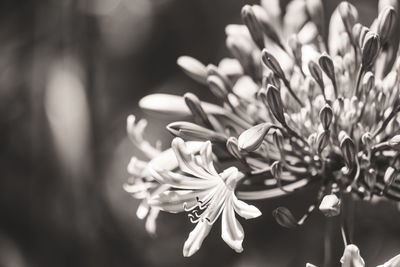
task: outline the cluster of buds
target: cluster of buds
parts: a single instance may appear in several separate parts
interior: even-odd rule
[[[379,15],[369,27],[359,22],[357,9],[348,2],[341,2],[331,16],[327,33],[321,0],[293,0],[287,5],[285,13],[281,11],[279,1],[262,1],[261,5],[244,5],[241,14],[244,25],[227,25],[226,30],[226,45],[232,57],[222,59],[218,65],[208,65],[188,56],[179,57],[178,64],[188,76],[207,87],[215,96],[217,104],[206,103],[190,92],[181,96],[157,94],[147,96],[138,103],[143,110],[170,115],[182,120],[191,115],[191,121],[176,121],[166,127],[175,138],[173,148],[161,153],[142,140],[132,142],[147,154],[151,152],[152,164],[145,164],[144,169],[130,184],[145,180],[152,192],[146,195],[147,205],[170,212],[189,211],[190,217],[195,209],[197,226],[187,239],[191,246],[183,248],[185,256],[189,256],[198,250],[210,228],[201,224],[205,221],[212,225],[222,212],[223,240],[238,252],[242,250],[243,230],[234,217],[235,212],[246,219],[261,215],[257,209],[241,201],[265,199],[285,195],[311,185],[320,187],[315,200],[298,221],[286,207],[279,207],[272,213],[280,225],[291,228],[301,226],[312,212],[319,210],[328,217],[340,215],[341,204],[353,199],[369,201],[384,200],[400,201],[400,115],[400,49],[394,34],[398,29],[397,17],[398,1],[379,1]],[[159,161],[157,154],[171,153],[172,149],[178,160],[164,157]],[[228,164],[232,167],[219,172],[215,170]],[[186,142],[190,148],[184,148],[182,142]],[[213,220],[207,220],[210,213]]]

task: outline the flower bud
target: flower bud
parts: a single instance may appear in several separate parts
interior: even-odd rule
[[[324,14],[323,10],[322,1],[320,0],[306,0],[306,4],[307,12],[309,15],[311,19],[317,27],[319,32],[321,33],[323,32],[324,18]]]
[[[352,34],[354,39],[356,43],[359,41],[361,34],[361,30],[362,32],[363,25],[359,23],[357,23],[353,26],[352,30]]]
[[[207,73],[206,68],[201,62],[194,58],[189,56],[181,56],[177,59],[177,63],[182,70],[190,77],[200,83],[205,84],[206,84]]]
[[[280,162],[278,161],[274,161],[271,166],[271,172],[272,176],[276,179],[280,179],[281,178],[282,170],[282,166]]]
[[[206,125],[207,126],[211,125],[208,119],[208,117],[201,106],[201,103],[197,96],[192,93],[187,93],[184,95],[184,99],[186,104],[190,110],[194,118],[197,123]]]
[[[262,52],[262,60],[265,65],[266,66],[273,71],[275,75],[282,79],[285,79],[285,76],[283,71],[279,63],[276,58],[265,49],[263,49]]]
[[[264,102],[265,99],[270,109],[274,116],[280,123],[285,124],[285,119],[283,109],[283,105],[279,90],[274,86],[272,85],[268,85],[268,86],[265,94],[263,89],[260,90],[259,93]]]
[[[365,172],[364,177],[365,181],[369,189],[371,190],[375,187],[377,179],[377,173],[375,169],[371,168],[370,168]]]
[[[393,168],[394,167],[389,166],[386,170],[386,171],[384,175],[384,180],[383,178],[386,187],[388,187],[394,182],[398,175],[398,171]]]
[[[317,150],[318,154],[321,154],[324,148],[329,144],[329,140],[330,132],[328,131],[321,131],[317,136]]]
[[[325,195],[320,204],[319,209],[326,217],[331,217],[336,216],[340,214],[340,209],[341,203],[337,196],[335,194],[331,194],[329,195]]]
[[[367,27],[363,26],[362,27],[360,31],[360,35],[358,40],[358,44],[361,49],[364,43],[365,38],[368,32],[370,32],[370,31]],[[356,40],[357,42],[357,39]]]
[[[216,96],[222,99],[225,99],[228,93],[228,92],[222,79],[215,75],[212,75],[207,78],[207,82],[212,93]]]
[[[356,159],[356,150],[355,145],[352,139],[343,131],[342,130],[339,134],[339,138],[341,151],[347,167],[350,169],[353,167]]]
[[[351,245],[347,245],[344,251],[344,253],[340,261],[343,264],[340,266],[345,267],[364,267],[365,265],[365,263],[363,259],[360,255],[360,252],[357,246],[350,244]]]
[[[362,83],[363,89],[367,96],[370,91],[375,85],[375,80],[374,76],[372,72],[369,71],[364,75]]]
[[[378,18],[377,32],[380,36],[382,45],[386,43],[390,38],[394,29],[396,26],[396,12],[393,7],[388,6],[382,10],[379,15]]]
[[[391,138],[388,142],[388,143],[390,147],[395,149],[399,151],[400,151],[400,135],[395,135],[395,136]]]
[[[206,128],[190,122],[179,121],[177,122],[173,122],[166,126],[167,130],[175,136],[180,137],[186,140],[195,141],[205,141],[209,140],[215,142],[221,142],[225,143],[227,138],[223,135],[214,131],[210,130]]]
[[[264,37],[260,23],[254,13],[251,6],[249,5],[245,5],[242,9],[241,14],[243,23],[246,25],[254,42],[259,48],[261,51],[264,47]]]
[[[262,123],[248,129],[241,133],[238,139],[238,146],[240,150],[244,150],[250,152],[254,151],[260,147],[263,141],[265,136],[268,132],[272,126],[270,123]]]
[[[319,117],[324,129],[327,130],[328,130],[332,121],[333,116],[333,112],[332,109],[329,104],[325,104],[325,106],[320,110]]]
[[[344,1],[339,4],[338,9],[339,14],[343,22],[346,31],[351,38],[352,38],[352,29],[355,23],[358,19],[358,13],[356,8],[348,2]]]
[[[285,207],[279,207],[272,212],[273,216],[277,222],[279,224],[284,227],[289,228],[295,228],[298,226],[298,222],[297,221],[291,212]]]
[[[308,65],[309,70],[311,75],[318,84],[321,89],[324,96],[325,96],[324,87],[323,77],[321,69],[318,64],[311,60]]]
[[[380,46],[379,35],[376,35],[378,34],[372,32],[368,32],[365,37],[362,48],[362,64],[364,68],[368,69],[372,68],[371,67],[374,63],[379,52]]]
[[[236,137],[229,137],[226,143],[226,147],[229,153],[237,159],[242,160],[244,160],[243,155],[240,153],[238,145],[238,141]]]
[[[333,62],[330,56],[324,52],[320,57],[319,60],[319,64],[321,68],[333,83],[335,83],[336,82],[335,77],[335,71]]]
[[[230,90],[232,89],[232,83],[227,76],[219,71],[217,66],[216,66],[212,64],[208,64],[206,68],[208,77],[209,76],[214,75],[219,77],[223,82],[226,88]]]

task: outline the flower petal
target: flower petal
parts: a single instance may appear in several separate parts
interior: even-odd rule
[[[242,244],[244,237],[244,233],[243,229],[241,225],[235,217],[234,209],[232,203],[231,195],[226,199],[226,203],[227,202],[222,214],[222,232],[221,236],[224,241],[234,250],[239,253],[243,251]]]
[[[249,219],[258,217],[262,214],[260,210],[254,206],[253,205],[249,205],[246,203],[238,199],[237,198],[234,194],[232,197],[233,202],[233,206],[236,213],[240,216],[246,219]]]
[[[365,265],[364,261],[360,255],[360,252],[357,246],[350,244],[351,245],[347,245],[344,251],[344,253],[340,261],[342,263],[341,267],[364,267]]]
[[[186,240],[184,244],[183,253],[184,257],[189,257],[196,253],[200,248],[202,244],[202,243],[209,233],[211,229],[212,225],[211,225],[204,221],[199,221],[196,226],[189,235],[188,239]]]
[[[158,216],[160,210],[156,208],[151,208],[146,220],[145,227],[146,231],[150,234],[155,235],[156,231],[156,220]]]
[[[383,264],[376,267],[396,267],[400,266],[400,254],[399,254]]]
[[[200,179],[187,176],[181,174],[168,171],[162,171],[164,170],[159,171],[151,170],[152,175],[156,181],[162,184],[167,184],[175,188],[182,189],[196,190],[201,189],[206,189],[212,187],[216,185],[218,181],[216,180]]]
[[[211,175],[218,176],[218,174],[214,167],[212,155],[212,148],[211,143],[212,142],[208,141],[204,143],[200,150],[200,155],[202,163],[204,167]]]

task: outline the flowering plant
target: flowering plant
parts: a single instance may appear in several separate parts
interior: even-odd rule
[[[303,224],[312,212],[318,209],[327,217],[342,215],[341,208],[355,199],[367,201],[400,201],[400,148],[399,85],[400,59],[394,34],[397,26],[398,1],[379,1],[379,15],[369,28],[359,23],[357,9],[348,2],[342,2],[332,14],[327,33],[321,0],[294,0],[289,3],[284,14],[280,8],[279,0],[262,1],[261,5],[243,6],[241,14],[244,25],[227,25],[226,30],[226,44],[232,57],[222,59],[218,66],[210,64],[206,66],[190,56],[181,56],[177,62],[184,72],[196,81],[208,87],[218,100],[219,105],[204,102],[192,93],[186,93],[183,97],[163,94],[155,94],[144,97],[138,105],[145,110],[170,114],[177,117],[192,115],[192,121],[177,121],[167,125],[167,130],[175,136],[170,149],[163,151],[144,140],[143,133],[147,122],[143,119],[138,122],[132,114],[127,121],[128,134],[133,143],[149,158],[146,162],[133,157],[127,169],[132,176],[125,185],[125,190],[142,200],[137,213],[140,218],[147,218],[146,229],[155,233],[155,220],[159,211],[175,212],[187,212],[191,222],[197,223],[183,247],[183,256],[191,256],[198,250],[215,222],[221,217],[222,239],[237,252],[241,252],[244,232],[235,215],[248,219],[260,216],[262,212],[244,201],[273,198],[299,190],[311,184],[320,186],[315,201],[298,221],[286,207],[277,207],[272,214],[278,223],[284,227],[295,228]],[[345,249],[341,266],[365,266],[348,232],[346,218],[340,221]],[[398,257],[381,266],[398,266]]]

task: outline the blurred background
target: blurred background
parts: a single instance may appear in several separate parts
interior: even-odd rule
[[[240,10],[243,5],[258,3],[254,1],[208,0],[186,0],[2,0],[0,4],[0,266],[13,267],[41,266],[122,266],[304,266],[307,261],[322,266],[324,249],[324,229],[329,226],[319,213],[315,213],[304,227],[295,231],[281,228],[274,221],[270,213],[278,206],[287,205],[299,217],[315,197],[315,187],[280,199],[256,202],[265,216],[243,223],[246,235],[243,254],[236,254],[221,240],[218,222],[198,253],[189,259],[182,257],[183,244],[194,225],[183,215],[160,214],[158,221],[157,237],[145,233],[144,222],[136,218],[136,209],[139,202],[123,191],[122,186],[128,176],[126,166],[135,151],[125,135],[125,122],[128,114],[149,118],[150,124],[145,135],[153,142],[160,138],[166,148],[172,138],[163,128],[169,122],[144,114],[137,107],[138,100],[145,95],[154,92],[165,92],[179,94],[190,91],[211,102],[212,97],[208,90],[187,78],[177,67],[176,60],[179,55],[190,55],[206,63],[216,63],[228,53],[224,46],[224,27],[229,23],[240,23]],[[368,266],[374,266],[400,252],[400,216],[393,204],[380,204],[376,207],[356,202],[355,217],[355,239]],[[376,15],[376,0],[361,0],[352,2],[359,8],[362,22],[368,25]],[[333,227],[332,266],[337,266],[343,249],[338,228]],[[325,1],[326,14],[330,14],[339,1]]]

